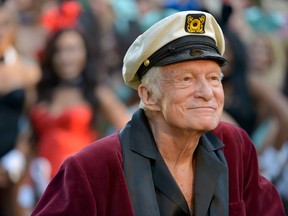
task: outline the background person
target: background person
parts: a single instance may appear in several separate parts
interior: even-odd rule
[[[30,146],[28,140],[30,135],[28,131],[28,113],[31,106],[36,101],[35,89],[36,85],[40,78],[40,71],[37,64],[29,59],[21,55],[15,47],[15,33],[17,29],[10,9],[6,4],[1,2],[0,5],[0,88],[0,138],[1,142],[0,149],[0,215],[16,215],[19,209],[17,202],[17,188],[26,170],[28,154],[30,150]]]
[[[99,137],[103,136],[102,119],[108,119],[115,128],[121,128],[127,122],[130,115],[123,104],[116,97],[111,90],[97,79],[98,73],[97,68],[94,67],[93,60],[86,42],[81,32],[74,28],[64,28],[55,32],[50,38],[44,51],[41,63],[42,77],[37,87],[38,93],[38,99],[36,104],[31,108],[30,115],[35,141],[35,154],[30,166],[32,180],[36,189],[36,200],[41,196],[47,185],[54,176],[59,168],[66,158],[77,152]]]

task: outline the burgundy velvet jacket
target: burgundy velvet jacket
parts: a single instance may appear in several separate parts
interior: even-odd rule
[[[83,215],[88,216],[92,215],[105,216],[111,215],[120,216],[135,216],[123,169],[123,156],[119,136],[119,132],[116,133],[97,141],[84,149],[80,152],[66,160],[55,177],[50,183],[44,194],[33,211],[32,216],[39,215],[43,216],[62,215]],[[241,216],[248,215],[255,216],[259,215],[264,216],[283,216],[285,215],[282,203],[278,194],[273,185],[259,174],[257,160],[257,155],[254,146],[246,133],[241,129],[226,123],[221,122],[213,132],[225,145],[222,149],[228,165],[229,179],[229,216]]]

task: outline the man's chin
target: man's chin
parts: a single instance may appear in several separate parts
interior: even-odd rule
[[[217,120],[211,121],[206,121],[204,120],[200,122],[199,123],[197,127],[199,131],[201,131],[205,132],[213,130],[218,126],[219,122],[219,120],[215,121]]]

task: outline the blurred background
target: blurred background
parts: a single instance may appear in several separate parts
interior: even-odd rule
[[[282,0],[120,0],[1,0],[0,9],[0,216],[28,216],[48,184],[66,158],[92,142],[119,129],[125,125],[138,105],[138,93],[124,85],[121,72],[123,58],[127,49],[136,37],[157,21],[177,11],[190,10],[202,10],[210,12],[215,16],[222,28],[226,39],[226,47],[225,56],[230,63],[222,68],[224,74],[223,85],[225,93],[225,104],[222,120],[242,127],[252,139],[258,152],[260,172],[275,185],[288,213],[288,25],[288,0]]]

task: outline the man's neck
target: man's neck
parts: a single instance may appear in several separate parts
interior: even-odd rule
[[[159,150],[166,163],[174,163],[175,166],[182,164],[190,164],[193,158],[194,152],[198,144],[200,138],[202,134],[198,132],[186,131],[179,129],[172,128],[168,125],[164,123],[162,125],[161,121],[155,121],[155,118],[148,118],[149,124],[151,128],[157,147]]]

